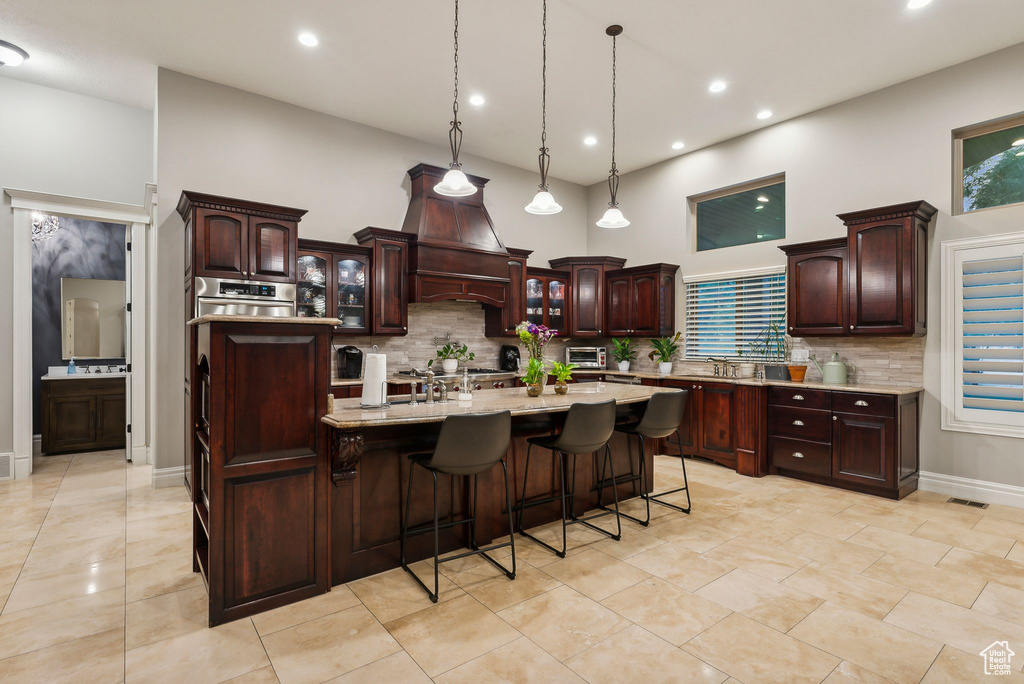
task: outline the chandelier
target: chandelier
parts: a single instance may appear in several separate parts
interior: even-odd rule
[[[51,239],[56,234],[59,229],[59,219],[57,216],[46,214],[39,212],[34,212],[32,216],[32,241],[35,242]]]

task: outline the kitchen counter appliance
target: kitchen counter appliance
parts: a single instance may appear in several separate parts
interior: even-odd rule
[[[337,349],[337,367],[338,377],[344,379],[357,379],[361,377],[362,366],[363,362],[363,352],[356,347],[348,345]]]
[[[517,345],[502,345],[499,354],[499,364],[501,371],[516,373],[519,371],[520,359],[520,351]]]
[[[194,281],[196,301],[195,317],[207,314],[218,314],[248,316],[295,317],[296,285],[287,283],[267,283],[204,277],[196,277]]]
[[[565,362],[568,364],[575,364],[578,368],[593,369],[605,369],[607,361],[607,351],[605,347],[566,347],[565,354]]]

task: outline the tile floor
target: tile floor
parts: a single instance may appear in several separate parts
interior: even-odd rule
[[[471,682],[947,682],[986,681],[979,650],[1000,639],[1019,651],[1010,683],[1024,678],[1024,510],[999,506],[978,510],[945,503],[946,497],[920,491],[898,503],[775,477],[753,480],[702,462],[688,464],[696,508],[690,517],[658,507],[649,529],[626,523],[623,541],[615,543],[585,529],[572,529],[569,556],[563,561],[525,540],[518,542],[520,575],[511,583],[486,563],[469,558],[443,566],[441,602],[434,606],[400,569],[338,587],[326,595],[212,629],[206,627],[206,593],[200,577],[191,572],[189,506],[183,488],[150,489],[151,468],[126,464],[120,451],[40,459],[31,479],[0,484],[0,682],[147,682]],[[677,486],[678,460],[658,457],[659,486]],[[555,525],[537,532],[555,538]]]

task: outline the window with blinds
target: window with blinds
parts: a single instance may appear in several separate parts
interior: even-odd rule
[[[685,292],[685,357],[693,359],[715,357],[757,359],[751,352],[750,345],[772,322],[784,326],[786,305],[785,268],[749,271],[684,278]]]

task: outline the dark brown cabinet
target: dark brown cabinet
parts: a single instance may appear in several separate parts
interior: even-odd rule
[[[780,247],[787,255],[788,296],[787,301],[787,319],[788,333],[793,336],[842,335],[846,333],[848,314],[848,246],[846,238],[840,238]]]
[[[41,451],[46,454],[73,453],[125,447],[126,437],[126,378],[87,377],[63,379],[43,379],[42,384],[42,414]]]
[[[356,334],[366,334],[370,332],[372,321],[372,274],[371,249],[361,246],[300,239],[298,256],[297,299],[297,312],[299,316],[340,319],[341,323],[335,329],[335,333]]]
[[[698,434],[699,441],[698,448],[699,454],[722,463],[731,464],[734,468],[736,459],[733,427],[735,419],[735,409],[734,405],[736,385],[724,383],[704,383],[698,386],[701,394],[700,405],[700,418]]]
[[[567,336],[570,317],[569,306],[571,297],[570,274],[562,271],[528,268],[526,274],[526,321],[538,325],[544,325],[553,330],[557,331],[560,336]]]
[[[509,248],[508,266],[509,276],[508,300],[504,307],[485,306],[485,335],[489,337],[517,337],[515,329],[518,324],[526,319],[526,286],[527,260],[532,251]]]
[[[606,272],[606,335],[616,337],[637,336],[656,337],[669,336],[675,334],[675,276],[679,266],[667,264],[654,264]]]
[[[592,257],[565,257],[549,261],[553,269],[566,271],[570,274],[571,290],[570,316],[567,335],[571,337],[605,337],[605,275],[607,271],[621,269],[625,263],[626,259],[604,256]]]
[[[397,231],[368,227],[354,234],[358,242],[371,250],[372,275],[371,292],[371,333],[382,335],[404,335],[408,333],[409,271],[409,256],[410,234]]]

